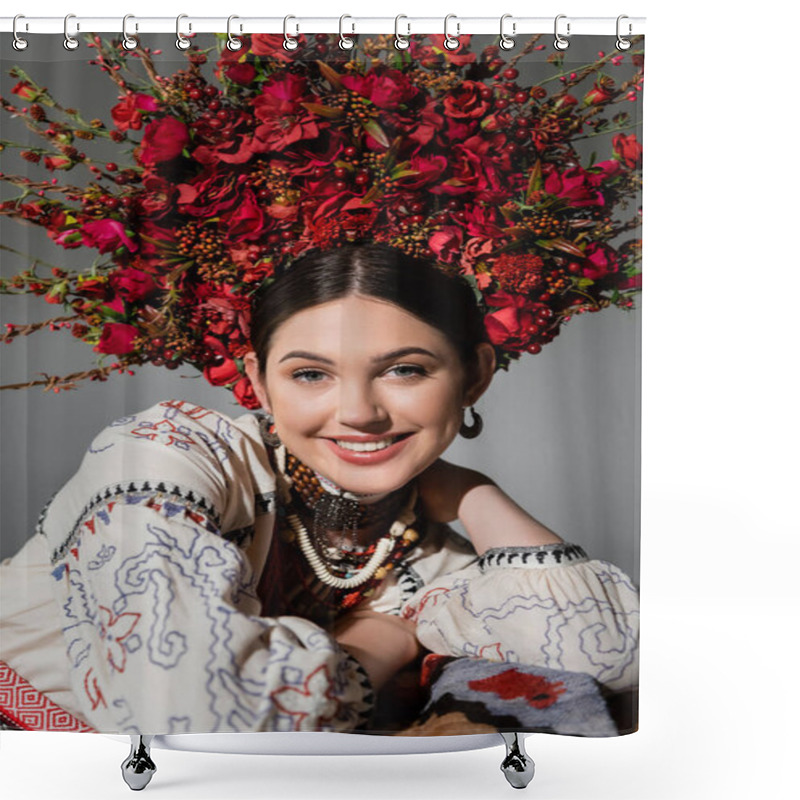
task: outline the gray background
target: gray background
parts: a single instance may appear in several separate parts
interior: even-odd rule
[[[639,311],[612,310],[575,317],[538,356],[523,355],[508,373],[500,371],[476,407],[484,419],[484,433],[472,442],[458,438],[443,457],[489,474],[519,504],[566,539],[583,545],[592,556],[616,562],[638,581],[639,503],[640,352],[641,332]],[[14,553],[32,532],[40,509],[77,468],[85,448],[100,428],[117,418],[168,398],[188,399],[236,416],[244,412],[227,391],[213,388],[187,368],[175,372],[149,367],[140,368],[135,376],[115,375],[107,383],[80,383],[78,390],[57,395],[36,389],[0,392],[0,547],[3,558]],[[50,47],[31,47],[26,54],[5,50],[0,90],[8,98],[13,81],[5,74],[12,63],[20,63],[62,102],[80,108],[85,120],[97,116],[110,123],[108,109],[115,102],[116,86],[96,69],[74,64],[89,57],[84,47],[82,57],[64,52],[56,38],[49,38]],[[96,354],[64,332],[41,332],[0,347],[0,384],[23,382],[42,372],[61,375],[92,367]],[[93,250],[67,251],[52,244],[43,229],[0,218],[0,242],[57,265],[83,266]],[[0,296],[0,324],[32,322],[60,314],[61,308],[36,299]],[[608,45],[608,38],[583,37],[567,53],[577,65]],[[0,123],[3,138],[24,141],[26,129],[3,113]],[[27,266],[26,260],[0,250],[2,275],[10,275]],[[11,149],[0,155],[0,170],[20,174],[26,165]],[[175,68],[173,37],[164,36],[163,71]],[[55,176],[79,184],[86,172],[78,168]],[[110,146],[105,157],[123,163],[118,147]],[[0,184],[3,199],[15,195],[6,184]],[[97,141],[86,145],[85,152],[98,155]],[[600,161],[611,151],[595,143]],[[534,52],[529,61],[541,63],[545,56]],[[50,173],[34,168],[27,173],[32,177]],[[635,112],[639,104],[627,104],[623,111]]]

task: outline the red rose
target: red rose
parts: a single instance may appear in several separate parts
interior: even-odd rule
[[[635,169],[641,165],[642,155],[643,150],[641,145],[638,141],[635,134],[625,135],[620,133],[613,137],[612,141],[615,157],[621,161],[624,166],[630,169]]]
[[[302,52],[307,38],[303,35],[296,37],[299,45],[294,51],[288,51],[283,46],[284,40],[284,36],[280,34],[253,34],[251,41],[251,52],[256,55],[261,56],[266,56],[284,62],[288,62],[294,59],[295,55]]]
[[[252,192],[248,190],[240,195],[239,205],[227,218],[228,229],[227,233],[229,240],[234,241],[238,239],[256,239],[261,235],[268,219],[261,208]]]
[[[486,331],[491,342],[508,350],[538,352],[541,348],[540,342],[551,340],[554,334],[550,328],[553,311],[544,304],[531,302],[524,296],[500,291],[486,298],[487,305],[499,308],[485,316]]]
[[[580,167],[575,167],[560,173],[552,171],[545,177],[544,190],[549,193],[565,199],[572,207],[595,206],[602,206],[605,202],[603,195],[594,187],[592,177]]]
[[[245,408],[250,409],[256,409],[261,407],[253,389],[252,385],[247,376],[242,376],[236,384],[233,390],[234,396],[239,404]]]
[[[440,262],[448,264],[453,263],[459,253],[463,237],[462,230],[455,226],[447,226],[432,234],[428,242],[429,246]]]
[[[248,62],[231,64],[226,70],[225,74],[228,80],[243,85],[247,85],[251,83],[256,76],[256,71],[252,63]]]
[[[31,83],[23,80],[17,83],[12,89],[12,93],[17,95],[27,101],[32,101],[37,99],[39,95],[39,92],[35,90]]]
[[[51,171],[58,169],[68,169],[72,167],[74,162],[70,158],[63,156],[45,156],[43,163],[46,168]]]
[[[619,270],[619,263],[616,251],[602,243],[593,242],[586,246],[584,253],[583,275],[592,280],[598,280],[605,277],[610,274],[615,273]]]
[[[135,326],[121,323],[106,323],[103,328],[100,341],[94,348],[96,352],[121,355],[134,351],[134,340],[139,335],[139,331]]]
[[[592,89],[588,91],[584,97],[584,105],[597,105],[606,102],[612,98],[613,94],[607,87],[599,85],[595,83]]]
[[[477,120],[483,118],[491,107],[490,101],[482,99],[481,91],[485,88],[482,83],[467,80],[463,82],[456,88],[444,97],[443,106],[446,116],[455,119]]]
[[[78,291],[81,297],[87,299],[109,299],[111,293],[109,287],[107,280],[103,277],[94,278],[79,279],[78,284]]]
[[[170,116],[148,122],[139,152],[140,161],[146,165],[151,166],[171,160],[177,157],[189,143],[189,134],[186,126],[182,121]]]
[[[419,94],[419,90],[413,84],[407,76],[398,70],[377,68],[372,70],[364,76],[356,74],[347,74],[342,77],[342,84],[348,89],[368,99],[377,107],[388,110],[396,109],[402,104],[408,104]]]
[[[132,303],[140,301],[157,290],[158,286],[150,275],[138,269],[127,267],[109,276],[109,282],[115,291],[125,300]]]
[[[142,126],[142,112],[155,112],[158,107],[154,98],[149,95],[138,93],[128,93],[121,102],[111,108],[111,116],[118,131],[123,132],[132,129],[139,130]]]
[[[106,253],[115,251],[123,246],[133,253],[137,250],[136,244],[127,236],[124,226],[119,221],[106,219],[91,220],[83,224],[81,231],[85,245],[99,249],[99,253]]]

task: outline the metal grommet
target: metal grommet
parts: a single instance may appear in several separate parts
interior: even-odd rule
[[[399,32],[399,23],[400,19],[408,19],[407,15],[398,15],[395,19],[395,41],[394,45],[397,50],[406,50],[410,45],[409,39],[411,32],[409,23],[408,27],[408,33],[406,37],[401,36]]]
[[[137,38],[128,35],[127,28],[127,23],[129,19],[135,18],[133,14],[124,15],[122,26],[122,34],[123,38],[121,44],[124,49],[128,51],[132,51],[138,47],[139,43]],[[138,23],[134,25],[136,31],[138,31]]]
[[[558,50],[566,50],[569,45],[568,39],[561,35],[558,30],[558,24],[560,19],[567,19],[566,15],[562,14],[556,16],[554,26],[555,36],[554,47]],[[570,36],[570,23],[567,21],[566,31],[567,29],[567,36]]]
[[[284,27],[283,25],[284,38],[283,47],[288,51],[294,51],[299,45],[298,40],[288,34],[288,21],[297,19],[292,15],[287,15],[284,19]],[[296,24],[296,34],[299,34],[299,24]]]
[[[188,14],[179,14],[176,19],[176,40],[175,45],[178,50],[185,51],[191,46],[191,41],[180,31],[180,24],[182,19],[188,18]],[[191,33],[191,22],[189,25],[189,30]]]
[[[343,31],[343,24],[345,19],[352,19],[351,15],[341,15],[339,22],[339,47],[343,50],[349,50],[353,48],[355,43],[352,39],[344,36]],[[355,29],[355,24],[351,23],[352,33]]]
[[[227,24],[227,37],[228,37],[226,45],[229,51],[235,52],[242,48],[242,41],[234,37],[231,31],[232,21],[240,18],[236,15],[232,15],[228,17]],[[241,25],[240,30],[241,32]]]
[[[504,24],[505,20],[513,16],[510,14],[504,14],[500,20],[500,38],[499,45],[501,49],[508,50],[512,49],[515,45],[514,39],[506,35],[504,31]],[[512,21],[512,35],[516,35],[516,23]]]
[[[444,24],[444,47],[449,50],[456,50],[459,46],[458,36],[460,33],[460,22],[456,21],[456,36],[454,37],[450,36],[448,29],[449,20],[455,18],[457,19],[457,15],[453,14],[449,14],[445,17]]]
[[[17,30],[17,24],[18,20],[27,18],[23,15],[19,14],[14,16],[12,28],[13,34],[13,40],[12,45],[15,50],[20,51],[25,50],[28,46],[28,41],[19,36]],[[25,22],[25,30],[28,31],[28,24]]]
[[[78,48],[79,44],[79,40],[71,36],[68,31],[68,24],[70,19],[76,18],[76,14],[66,14],[64,21],[64,37],[63,46],[67,51],[72,51]],[[76,25],[76,30],[79,30],[79,24]]]
[[[621,34],[621,21],[624,19],[630,19],[625,15],[620,15],[617,19],[617,24],[616,31],[617,37],[616,48],[620,51],[627,51],[631,46],[631,42]],[[628,36],[630,36],[632,32],[632,24],[628,21]]]

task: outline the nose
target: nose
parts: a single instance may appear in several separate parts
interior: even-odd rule
[[[339,424],[355,428],[371,428],[378,427],[389,419],[388,412],[369,380],[351,380],[349,381],[342,381],[338,401],[337,420]]]

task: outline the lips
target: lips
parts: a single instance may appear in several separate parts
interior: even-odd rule
[[[335,439],[325,439],[326,443],[337,456],[348,463],[363,465],[369,465],[381,463],[390,459],[402,451],[412,434],[399,434],[395,437],[382,436],[376,437],[364,437],[344,436],[338,441],[347,442],[359,442],[363,443],[384,441],[390,438],[394,439],[391,445],[375,450],[355,451],[339,445]]]

